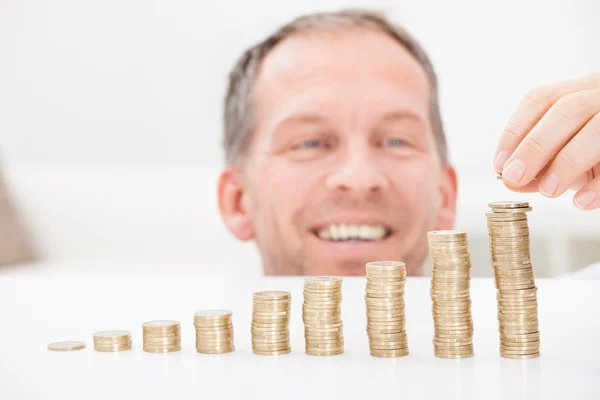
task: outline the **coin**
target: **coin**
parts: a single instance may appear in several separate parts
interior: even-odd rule
[[[254,350],[253,352],[257,355],[274,356],[287,354],[291,352],[291,348],[286,349],[271,351]]]
[[[208,309],[198,311],[194,313],[194,325],[196,332],[196,342],[195,344],[197,352],[203,354],[219,354],[232,352],[235,350],[234,339],[233,314],[231,310],[221,309]]]
[[[110,330],[108,331],[101,331],[93,333],[94,350],[102,352],[116,352],[131,349],[132,345],[131,336],[129,331],[115,330]]]
[[[180,351],[181,347],[180,346],[174,347],[159,347],[161,348],[148,347],[144,345],[143,347],[143,351],[145,352],[152,353],[163,353]]]
[[[432,302],[432,312],[434,324],[434,356],[441,358],[455,358],[472,357],[474,353],[472,344],[473,326],[471,311],[470,289],[471,261],[467,233],[455,230],[428,231],[429,256],[432,262],[432,273],[430,294]],[[457,350],[458,346],[464,346],[461,351]]]
[[[80,350],[85,348],[85,344],[84,342],[76,341],[63,341],[61,342],[55,342],[48,344],[47,348],[51,351],[73,351]]]
[[[100,331],[93,334],[94,339],[109,339],[114,340],[112,339],[126,338],[130,336],[130,332],[126,331],[118,330],[114,330],[110,331]]]
[[[271,290],[269,291],[262,291],[253,293],[253,306],[251,330],[253,354],[261,355],[280,355],[289,353],[291,350],[289,336],[289,323],[291,315],[291,293],[286,291]],[[314,311],[313,315],[317,317],[321,315],[320,311]],[[321,293],[315,290],[315,296]],[[327,313],[329,310],[323,310],[322,313]]]
[[[403,349],[395,350],[371,350],[371,355],[375,357],[388,358],[392,358],[408,356],[409,355],[409,351],[408,347]]]
[[[505,209],[522,208],[526,208],[530,207],[528,202],[518,201],[494,201],[496,202],[492,202],[488,203],[488,206],[493,209],[491,210],[500,209]]]
[[[343,347],[342,349],[334,350],[322,350],[310,349],[306,349],[306,353],[307,355],[316,356],[334,356],[343,354],[344,350]]]
[[[339,277],[318,276],[305,278],[303,292],[304,301],[302,307],[302,320],[304,324],[305,352],[309,355],[326,356],[342,354],[344,350],[344,340],[341,309],[343,280]]]
[[[151,353],[161,353],[179,351],[181,342],[180,335],[180,324],[178,321],[170,320],[155,320],[142,323],[143,337],[143,351]]]
[[[530,253],[530,236],[528,219],[526,213],[532,210],[528,202],[516,201],[488,203],[492,211],[487,213],[490,255],[494,271],[494,279],[497,292],[497,305],[498,329],[500,336],[500,356],[506,358],[525,358],[531,355],[539,356],[539,329],[537,299],[537,291]]]
[[[405,312],[404,291],[406,279],[406,266],[404,262],[398,261],[374,261],[366,264],[366,275],[365,298],[367,322],[366,328],[369,341],[370,354],[375,357],[402,357],[408,355],[408,346],[405,325]]]
[[[94,350],[100,352],[118,352],[122,351],[131,350],[132,349],[132,345],[130,342],[128,345],[120,346],[96,346],[95,345]]]

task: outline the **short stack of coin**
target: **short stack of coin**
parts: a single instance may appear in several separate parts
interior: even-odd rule
[[[234,341],[234,330],[232,320],[232,312],[228,310],[207,310],[199,311],[194,314],[194,324],[196,332],[196,348],[198,353],[209,354],[217,354],[233,352],[235,350]]]
[[[394,261],[378,261],[365,264],[367,280],[365,297],[367,320],[367,331],[371,356],[388,358],[405,356],[409,354],[408,342],[406,333],[404,291],[406,276],[406,270],[405,263]]]
[[[143,325],[143,349],[145,352],[156,353],[162,353],[178,351],[181,349],[180,326],[179,321],[165,320],[146,321]]]
[[[470,282],[471,261],[468,246],[467,234],[463,232],[447,230],[428,232],[429,251],[433,267],[432,271],[431,290],[432,308],[435,332],[433,340],[435,357],[451,359],[474,357],[473,343],[473,322],[471,313]]]
[[[530,255],[529,227],[526,212],[533,210],[527,202],[511,201],[489,203],[492,212],[486,213],[489,233],[491,259],[494,270],[497,293],[498,315],[500,339],[500,355],[505,358],[535,358],[540,356],[540,335],[538,323],[537,290]]]
[[[132,344],[131,335],[129,331],[114,330],[112,331],[101,331],[93,334],[94,350],[102,352],[117,352],[132,349]]]
[[[291,293],[284,291],[261,291],[253,294],[253,307],[251,331],[252,342],[252,346],[254,354],[263,355],[283,355],[291,352],[289,336],[289,328],[291,305]]]
[[[341,310],[342,296],[342,277],[305,277],[304,289],[303,320],[305,328],[306,355],[327,356],[339,355],[344,352],[344,342]]]

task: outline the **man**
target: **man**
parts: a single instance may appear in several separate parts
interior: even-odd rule
[[[268,275],[364,275],[364,263],[375,260],[400,260],[406,262],[409,275],[420,275],[427,252],[427,231],[452,228],[455,219],[457,177],[447,158],[447,148],[438,105],[436,75],[424,51],[403,29],[393,25],[379,14],[363,11],[344,11],[301,16],[242,54],[231,74],[224,113],[227,168],[221,174],[218,189],[220,211],[229,230],[241,240],[255,239],[263,257],[264,272]],[[528,94],[507,125],[494,160],[494,169],[503,175],[506,186],[517,191],[538,190],[548,196],[558,196],[573,184],[585,187],[574,198],[579,208],[596,209],[600,204],[593,195],[600,192],[600,181],[596,176],[600,159],[600,77],[592,76],[537,89]],[[545,171],[542,181],[532,179]]]

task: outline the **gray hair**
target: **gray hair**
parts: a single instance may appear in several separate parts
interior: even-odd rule
[[[384,14],[372,11],[355,9],[335,12],[328,12],[316,13],[302,16],[281,27],[274,33],[245,51],[237,61],[229,76],[229,83],[224,106],[224,137],[223,144],[227,164],[231,165],[237,163],[245,153],[250,143],[254,126],[254,120],[252,110],[252,90],[258,74],[261,63],[270,51],[278,44],[293,34],[318,29],[325,29],[350,27],[364,27],[381,31],[387,34],[408,50],[424,68],[430,82],[431,91],[430,96],[430,116],[437,148],[440,158],[444,163],[448,161],[447,144],[440,113],[438,95],[438,86],[436,74],[428,57],[416,40],[403,28],[389,21]]]

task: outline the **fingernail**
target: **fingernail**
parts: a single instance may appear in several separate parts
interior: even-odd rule
[[[510,155],[507,151],[501,150],[497,155],[494,161],[494,168],[497,173],[501,174],[504,167],[504,166]]]
[[[502,172],[502,176],[513,183],[518,184],[521,179],[525,173],[526,165],[522,161],[518,159],[514,159],[504,168]]]
[[[540,193],[547,197],[551,197],[557,189],[559,184],[559,179],[554,173],[550,173],[545,175],[540,183],[539,188]]]
[[[574,202],[577,207],[581,209],[585,209],[590,206],[594,203],[596,199],[596,195],[595,192],[589,189],[587,189],[578,193],[574,198]]]

